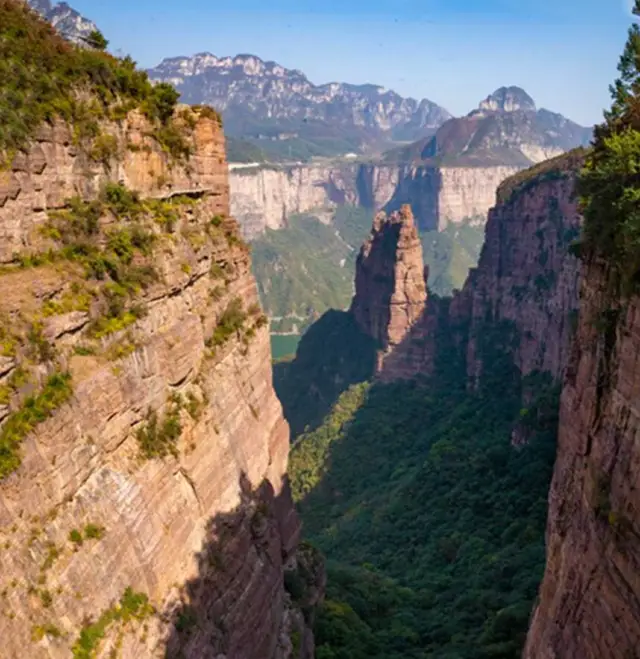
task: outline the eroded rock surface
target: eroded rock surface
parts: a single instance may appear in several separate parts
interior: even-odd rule
[[[134,252],[133,265],[156,270],[153,280],[134,287],[137,308],[114,316],[105,324],[100,304],[123,293],[98,281],[87,283],[80,264],[59,259],[41,266],[3,269],[0,311],[4,357],[0,361],[0,433],[14,427],[28,394],[38,395],[54,367],[69,374],[72,393],[31,426],[19,445],[19,463],[0,480],[0,546],[2,551],[0,629],[2,659],[70,657],[72,648],[90,648],[91,656],[277,659],[312,656],[313,640],[306,622],[284,587],[285,566],[295,565],[299,526],[286,483],[289,431],[273,389],[268,328],[260,310],[247,249],[228,210],[228,187],[222,130],[214,119],[199,118],[189,135],[196,150],[187,163],[172,163],[145,132],[142,119],[134,115],[119,126],[106,126],[118,139],[118,152],[107,166],[91,164],[61,124],[42,129],[35,143],[5,172],[0,197],[0,261],[9,261],[14,252],[36,253],[52,209],[68,209],[67,197],[95,198],[106,181],[122,181],[144,199],[182,195],[155,220],[138,219],[153,253]],[[96,225],[112,243],[115,230],[127,231],[127,222],[116,224],[106,209]],[[175,445],[168,452],[144,454],[142,440],[157,449],[159,437],[171,434]],[[292,643],[292,632],[305,643]]]
[[[550,494],[547,533],[547,564],[538,604],[534,612],[524,654],[525,659],[617,659],[637,657],[640,642],[640,456],[637,438],[640,417],[638,403],[640,391],[640,307],[637,295],[617,313],[603,317],[602,309],[616,309],[618,301],[609,299],[605,285],[606,264],[594,262],[587,266],[582,285],[579,323],[565,379],[561,402],[558,452]]]
[[[374,221],[370,238],[365,242],[357,259],[355,284],[356,291],[350,310],[362,331],[374,338],[380,347],[380,368],[386,353],[392,352],[403,340],[411,328],[422,317],[427,299],[425,269],[423,265],[421,244],[410,207],[405,205],[401,210],[388,216],[383,213],[378,214]]]

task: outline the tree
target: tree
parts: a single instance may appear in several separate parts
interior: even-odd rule
[[[100,31],[96,29],[90,33],[86,39],[87,43],[91,46],[99,50],[104,51],[108,46],[108,41]]]
[[[605,122],[595,128],[593,145],[578,183],[582,211],[585,217],[583,249],[580,254],[588,258],[598,254],[609,262],[609,285],[614,296],[634,294],[640,284],[640,26],[635,22],[629,29],[627,41],[618,64],[619,78],[611,85],[612,107],[605,114]],[[635,0],[633,14],[640,16],[640,0]]]
[[[153,89],[153,96],[154,104],[157,115],[161,122],[165,123],[171,118],[180,95],[169,83],[157,83]]]

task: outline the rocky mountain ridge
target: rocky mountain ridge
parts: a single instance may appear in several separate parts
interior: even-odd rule
[[[38,12],[57,29],[59,33],[67,39],[73,42],[81,45],[85,43],[90,34],[98,29],[95,23],[81,15],[66,2],[53,2],[50,0],[27,0],[29,5]]]
[[[482,101],[477,108],[464,117],[452,118],[443,124],[434,135],[388,153],[386,159],[402,162],[421,161],[430,163],[435,166],[484,166],[499,165],[523,168],[556,156],[571,149],[589,144],[592,136],[592,128],[582,127],[559,114],[545,109],[538,109],[533,99],[520,87],[501,87]]]
[[[452,115],[431,101],[405,98],[390,90],[372,84],[356,85],[336,82],[314,85],[301,71],[288,69],[274,62],[266,62],[254,55],[237,55],[233,57],[218,57],[210,53],[200,53],[191,57],[167,58],[148,72],[152,79],[169,82],[181,92],[183,101],[190,103],[207,103],[223,113],[227,134],[233,137],[253,138],[259,145],[261,140],[302,138],[312,141],[322,136],[352,147],[348,150],[360,150],[381,140],[412,139],[431,133]]]

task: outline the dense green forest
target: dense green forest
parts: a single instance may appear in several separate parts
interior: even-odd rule
[[[346,206],[336,209],[330,225],[311,215],[300,215],[289,217],[287,228],[275,231],[270,229],[252,242],[253,266],[263,307],[269,316],[282,319],[272,322],[272,331],[291,331],[295,326],[301,331],[328,309],[343,309],[349,306],[352,297],[355,261],[361,244],[371,228],[372,214],[370,210]]]
[[[461,289],[464,284],[469,270],[477,265],[484,238],[484,223],[477,218],[465,220],[459,223],[449,223],[443,231],[434,230],[421,233],[421,241],[423,249],[424,261],[429,267],[428,285],[430,290],[441,296],[451,295],[454,289]]]
[[[359,382],[344,391],[320,426],[296,438],[289,463],[292,487],[305,527],[305,536],[329,557],[328,593],[319,615],[316,632],[318,659],[516,659],[520,655],[532,607],[544,566],[544,533],[547,493],[554,459],[558,392],[548,379],[537,375],[521,384],[505,348],[509,339],[504,328],[487,332],[481,345],[486,366],[481,388],[476,394],[468,393],[461,363],[456,364],[456,351],[443,345],[438,372],[428,381],[387,385]],[[519,449],[510,445],[513,427],[525,428],[531,441]],[[522,385],[539,394],[526,410],[521,408]]]

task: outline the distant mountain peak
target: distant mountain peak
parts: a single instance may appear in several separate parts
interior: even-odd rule
[[[516,86],[509,86],[507,87],[501,87],[480,102],[478,109],[481,111],[492,112],[512,112],[519,111],[536,112],[537,108],[534,99],[523,89]]]
[[[87,38],[90,34],[98,29],[95,23],[87,19],[65,2],[54,3],[49,0],[27,0],[27,3],[53,25],[60,34],[68,40],[81,45],[86,45]]]
[[[222,112],[227,136],[253,140],[254,145],[273,151],[282,151],[269,142],[282,140],[291,160],[298,151],[296,159],[367,151],[383,143],[412,140],[435,132],[451,115],[445,110],[431,101],[403,97],[393,91],[374,84],[355,84],[333,81],[318,85],[310,81],[304,73],[296,69],[289,69],[274,61],[267,61],[253,54],[243,53],[232,56],[220,57],[210,53],[201,53],[188,57],[165,58],[158,66],[147,71],[152,80],[171,83],[180,92],[184,103],[212,105]]]

